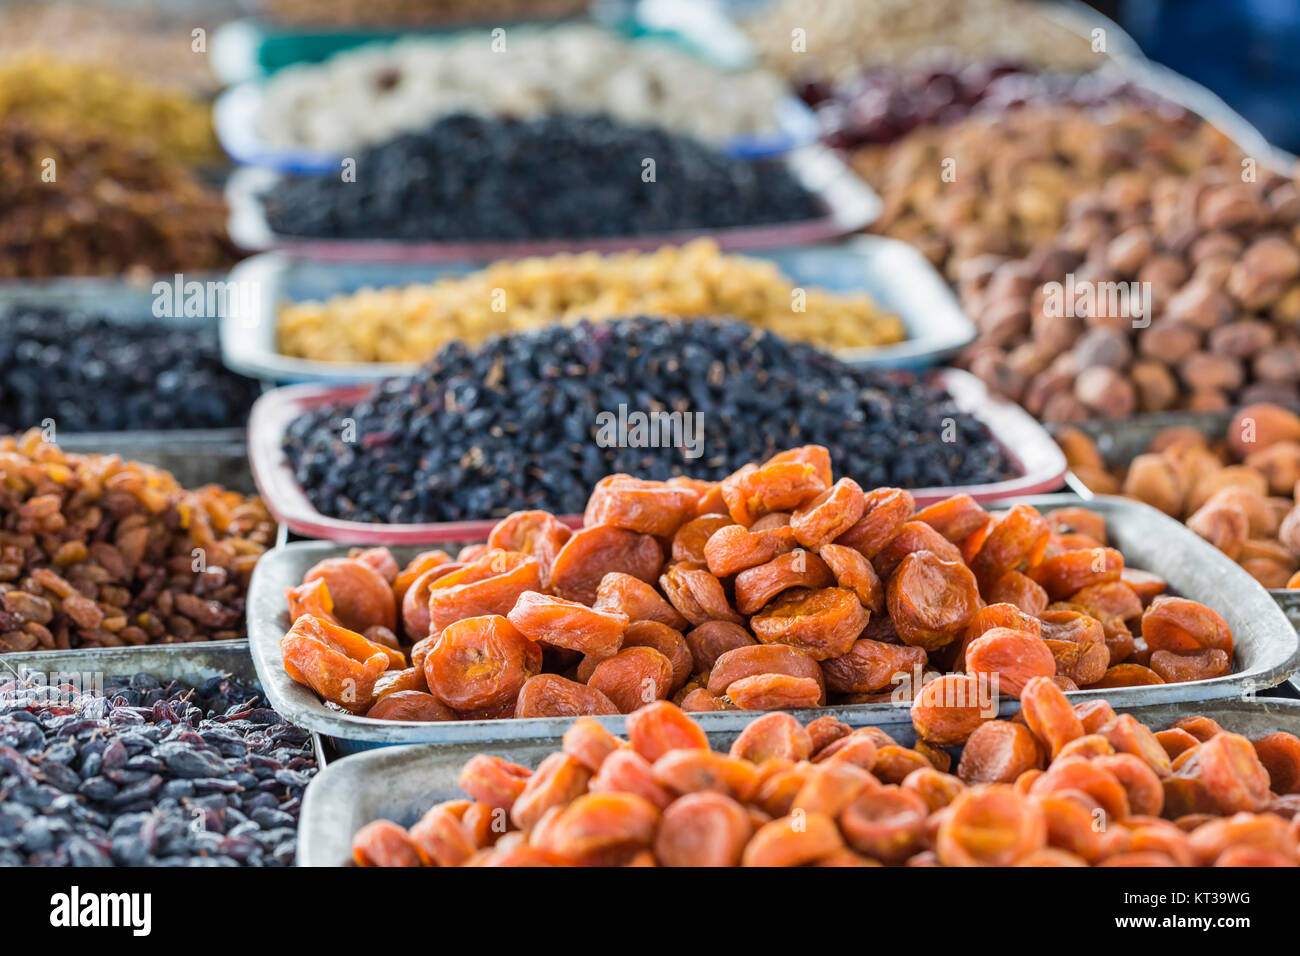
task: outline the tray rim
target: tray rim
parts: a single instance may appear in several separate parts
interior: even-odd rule
[[[324,516],[311,504],[294,477],[280,443],[289,423],[304,411],[327,404],[361,400],[373,390],[374,383],[330,386],[304,384],[283,386],[264,392],[250,411],[247,444],[250,470],[262,499],[278,523],[305,537],[357,544],[434,543],[484,539],[496,523],[495,519],[455,522],[431,522],[396,525],[368,523]],[[1065,456],[1044,428],[1017,405],[992,395],[976,377],[958,369],[944,368],[934,372],[961,410],[972,413],[988,426],[994,438],[1023,470],[1021,476],[989,484],[912,489],[917,504],[931,504],[955,494],[967,493],[982,501],[1010,496],[1042,493],[1061,487],[1066,471]],[[558,516],[573,527],[580,526],[580,515]]]
[[[225,196],[229,208],[228,233],[235,244],[250,251],[282,250],[297,256],[327,261],[426,262],[488,262],[499,259],[593,250],[603,252],[651,250],[665,244],[679,244],[704,236],[713,237],[724,251],[741,251],[821,242],[858,232],[874,222],[883,208],[881,198],[832,150],[815,141],[773,159],[786,165],[807,190],[815,194],[825,210],[821,217],[803,221],[720,228],[686,229],[644,236],[516,241],[482,240],[467,241],[368,239],[324,239],[274,234],[263,212],[258,195],[284,177],[266,168],[246,166],[235,170],[226,183]]]
[[[414,742],[462,743],[478,740],[525,740],[556,734],[569,718],[537,718],[436,723],[396,722],[338,714],[327,710],[311,690],[291,680],[283,669],[278,644],[286,629],[281,620],[286,608],[283,596],[272,591],[278,584],[267,581],[273,570],[301,555],[322,558],[346,554],[346,547],[322,541],[295,542],[269,552],[255,569],[248,600],[250,650],[263,686],[277,711],[299,724],[341,741],[372,746]],[[1165,527],[1179,553],[1190,549],[1230,580],[1225,588],[1249,598],[1252,590],[1263,592],[1264,600],[1251,611],[1275,616],[1272,625],[1289,640],[1285,657],[1258,671],[1242,671],[1204,681],[1136,688],[1104,688],[1069,692],[1072,701],[1106,697],[1124,704],[1198,702],[1232,697],[1280,684],[1300,669],[1300,635],[1277,604],[1247,574],[1218,551],[1171,518],[1130,499],[1107,496],[1100,504],[1107,510],[1147,511]],[[908,709],[891,703],[835,705],[792,712],[804,719],[828,715],[847,721],[895,720],[908,720]],[[752,718],[752,712],[732,711],[692,715],[707,730],[737,730]],[[1080,504],[1076,495],[1017,496],[994,504],[1024,502],[1046,510]],[[611,729],[621,728],[623,716],[600,718]],[[1014,701],[1005,701],[1001,708],[1009,713],[1017,709]]]
[[[338,832],[339,817],[346,808],[354,806],[357,793],[376,789],[389,770],[425,773],[434,764],[455,768],[465,760],[468,747],[440,747],[434,743],[397,745],[344,756],[319,771],[307,788],[299,821],[299,865],[321,867],[343,866],[346,860],[327,859],[328,855],[352,837],[340,838]],[[1293,722],[1300,730],[1300,700],[1258,697],[1250,700],[1224,699],[1201,701],[1196,709],[1198,713],[1231,725],[1233,715],[1246,713],[1277,714],[1282,722]],[[481,741],[474,752],[493,753],[508,760],[517,756],[519,746],[558,748],[559,739],[550,737],[521,741]],[[1140,704],[1118,708],[1140,720],[1171,707],[1169,702],[1158,704]],[[900,722],[849,722],[851,726],[899,727]],[[715,738],[729,732],[710,731],[710,744],[715,744]]]
[[[897,276],[899,299],[919,299],[916,310],[891,308],[902,320],[910,337],[901,342],[877,347],[828,350],[843,362],[859,366],[920,368],[937,363],[974,341],[976,330],[949,287],[925,257],[911,245],[890,237],[859,235],[840,242],[750,251],[747,256],[770,261],[776,254],[848,255],[863,263],[873,262],[881,272]],[[284,282],[299,260],[280,251],[259,253],[235,265],[229,280],[253,283],[259,294],[254,316],[223,315],[219,329],[223,362],[232,370],[254,378],[284,383],[313,382],[352,383],[414,374],[422,364],[417,362],[334,362],[289,356],[274,349],[281,307],[288,299],[282,294]],[[435,277],[373,287],[387,289],[433,282]],[[479,264],[446,265],[463,275],[480,269]],[[877,298],[869,288],[861,287],[844,291]],[[909,291],[920,283],[925,284],[920,297]],[[815,286],[791,276],[796,285]]]

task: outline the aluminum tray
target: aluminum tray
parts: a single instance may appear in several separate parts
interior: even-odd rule
[[[379,524],[331,518],[318,512],[301,489],[280,444],[291,422],[305,411],[324,405],[359,401],[372,391],[370,385],[331,386],[296,385],[270,390],[257,401],[250,416],[248,448],[251,469],[261,495],[276,520],[300,536],[352,543],[409,544],[485,539],[496,520],[404,524]],[[1042,426],[1016,404],[992,397],[976,377],[958,369],[943,369],[936,373],[958,406],[986,423],[994,438],[1020,467],[1020,476],[991,484],[912,489],[918,505],[933,503],[957,493],[968,493],[982,501],[1055,490],[1061,486],[1066,468],[1063,454]],[[577,528],[581,515],[566,515],[560,519]]]
[[[183,644],[148,645],[124,648],[100,648],[0,654],[0,680],[29,673],[116,676],[146,673],[160,679],[178,679],[194,686],[216,675],[228,674],[246,683],[261,684],[245,641],[215,641]],[[319,767],[326,766],[326,752],[320,734],[311,731],[313,748]]]
[[[1300,669],[1300,636],[1270,596],[1244,570],[1179,523],[1139,502],[1103,496],[1091,504],[1108,519],[1112,544],[1134,565],[1163,576],[1172,590],[1206,603],[1226,618],[1236,642],[1235,674],[1199,682],[1135,688],[1112,688],[1072,692],[1071,699],[1104,697],[1123,707],[1239,696],[1276,685]],[[289,626],[284,590],[300,583],[306,571],[320,559],[345,555],[347,549],[320,542],[301,542],[270,551],[256,566],[248,598],[250,647],[260,677],[274,708],[296,723],[333,737],[341,753],[377,746],[406,743],[476,744],[488,740],[522,740],[558,737],[570,721],[557,718],[426,723],[385,721],[340,714],[327,709],[312,690],[291,680],[284,670],[278,643]],[[831,706],[800,711],[801,720],[829,714],[856,724],[907,720],[907,710],[886,703]],[[733,711],[695,715],[708,731],[739,731],[754,714]],[[1072,494],[1021,498],[1045,511],[1080,503]],[[609,727],[620,726],[622,718],[610,717]],[[414,551],[398,551],[399,562]]]
[[[299,866],[340,866],[349,862],[352,836],[366,823],[385,817],[408,827],[435,803],[464,796],[456,782],[462,765],[480,751],[531,767],[561,747],[560,734],[525,742],[484,741],[448,746],[407,746],[371,751],[342,759],[321,772],[311,783],[305,795],[299,826]],[[1211,717],[1228,730],[1256,739],[1277,730],[1300,734],[1300,701],[1261,698],[1253,700],[1227,700],[1195,705],[1161,704],[1120,708],[1149,725],[1163,728],[1192,713]],[[850,721],[854,726],[879,725],[906,746],[916,739],[910,722]],[[726,749],[738,731],[710,731],[709,739],[714,749]]]
[[[244,249],[262,251],[279,248],[305,258],[375,262],[488,262],[498,259],[589,250],[602,252],[652,250],[668,243],[681,243],[709,235],[727,252],[798,245],[825,241],[862,230],[878,217],[882,200],[834,152],[816,143],[786,153],[781,159],[804,187],[818,196],[826,212],[821,218],[800,222],[713,229],[689,229],[644,236],[606,238],[517,241],[407,241],[384,239],[319,239],[275,234],[267,223],[259,196],[280,181],[280,175],[270,170],[248,167],[233,172],[226,186],[226,198],[231,211],[228,230],[233,241]]]
[[[889,346],[837,350],[837,357],[856,365],[920,368],[935,364],[973,341],[976,331],[943,279],[914,247],[895,239],[865,236],[834,244],[755,252],[754,257],[772,261],[799,287],[825,289],[841,293],[864,293],[883,309],[898,315],[906,326],[908,340]],[[221,346],[226,366],[255,378],[283,382],[316,381],[337,383],[367,381],[415,373],[420,363],[336,362],[291,357],[277,351],[278,313],[283,302],[321,300],[367,288],[381,288],[429,282],[474,271],[473,265],[331,264],[300,260],[280,253],[263,253],[237,265],[229,278],[258,290],[259,303],[251,316],[224,316],[221,326]]]
[[[1077,426],[1093,438],[1108,467],[1113,468],[1125,467],[1138,455],[1143,453],[1157,433],[1166,427],[1189,426],[1198,429],[1213,441],[1219,441],[1225,435],[1235,413],[1231,411],[1202,413],[1190,412],[1172,412],[1141,416],[1128,420],[1085,423]],[[1272,596],[1295,627],[1300,630],[1300,589],[1270,589],[1268,593]],[[1083,498],[1091,500],[1097,497],[1073,471],[1066,474],[1066,483]],[[1300,676],[1291,678],[1291,684],[1300,692]]]

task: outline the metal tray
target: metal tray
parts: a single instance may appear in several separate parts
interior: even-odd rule
[[[844,361],[859,365],[919,368],[934,365],[974,340],[976,330],[941,277],[914,247],[893,238],[861,236],[836,244],[754,252],[753,257],[774,262],[798,287],[824,289],[841,293],[865,293],[880,307],[901,317],[909,337],[902,343],[874,348],[841,349],[835,354]],[[366,288],[381,288],[430,282],[475,271],[472,265],[350,264],[330,264],[301,260],[279,253],[265,253],[241,262],[231,273],[231,281],[246,283],[258,292],[259,304],[251,316],[226,316],[221,323],[221,345],[225,364],[233,370],[261,379],[283,382],[314,381],[343,383],[414,374],[420,363],[337,362],[291,357],[277,351],[278,313],[282,303],[324,299]]]
[[[1142,703],[1168,703],[1240,696],[1278,684],[1300,669],[1300,636],[1274,601],[1247,573],[1185,527],[1153,509],[1128,499],[1103,497],[1090,505],[1107,517],[1112,542],[1133,565],[1163,576],[1173,591],[1206,603],[1225,617],[1235,636],[1235,674],[1204,681],[1136,688],[1109,688],[1070,693],[1072,699],[1104,697],[1126,707]],[[284,670],[278,643],[289,627],[284,589],[298,585],[307,570],[320,559],[345,555],[348,549],[320,542],[302,542],[271,550],[256,566],[248,597],[248,620],[251,651],[262,683],[274,708],[296,723],[334,738],[341,753],[377,746],[406,743],[478,744],[487,740],[525,740],[560,736],[569,719],[545,718],[427,723],[385,721],[340,714],[327,709],[312,690],[291,680]],[[801,720],[829,714],[851,723],[906,722],[908,711],[890,703],[831,706],[800,711]],[[694,715],[707,731],[739,731],[755,716],[750,712],[733,711]],[[1045,511],[1080,503],[1072,494],[1019,498]],[[609,717],[608,727],[621,726],[622,717]],[[398,551],[399,561],[413,554],[413,549]],[[1014,710],[1014,701],[1002,704]]]
[[[370,751],[338,761],[315,777],[306,793],[299,826],[299,864],[305,866],[340,866],[350,861],[352,836],[365,824],[384,817],[407,827],[417,821],[429,807],[439,802],[464,796],[456,782],[462,765],[480,751],[534,768],[547,755],[561,748],[560,734],[525,742],[484,741],[450,746],[407,746]],[[1262,699],[1216,701],[1195,706],[1164,704],[1118,708],[1146,724],[1163,729],[1182,717],[1197,714],[1213,718],[1226,729],[1255,739],[1276,731],[1300,733],[1300,700]],[[910,746],[916,739],[909,721],[848,721],[855,726],[880,725],[901,743]],[[710,731],[710,742],[714,749],[728,748],[737,731]]]
[[[194,686],[213,676],[228,674],[245,683],[261,684],[245,641],[216,641],[181,644],[165,644],[123,648],[100,648],[0,654],[0,680],[32,673],[48,675],[55,674],[98,675],[105,677],[147,673],[159,679],[178,679]],[[311,730],[313,750],[319,767],[326,766],[326,750],[319,734]]]
[[[360,401],[373,389],[370,385],[331,386],[291,385],[269,391],[257,401],[250,416],[248,449],[251,469],[261,495],[276,520],[300,536],[359,544],[408,544],[485,539],[496,520],[407,524],[379,524],[331,518],[320,513],[304,494],[281,448],[282,438],[292,421],[305,411],[324,405]],[[971,374],[955,369],[940,369],[936,374],[959,408],[972,414],[988,426],[994,438],[1020,467],[1020,477],[988,484],[911,490],[918,504],[928,504],[959,493],[968,493],[982,501],[1055,490],[1061,486],[1066,469],[1064,456],[1049,434],[1018,405],[990,396],[982,383]],[[581,515],[561,516],[562,521],[579,527]]]
[[[1188,426],[1197,429],[1216,442],[1223,439],[1235,413],[1231,411],[1218,412],[1172,412],[1141,416],[1128,420],[1084,423],[1076,426],[1093,438],[1108,467],[1113,468],[1125,467],[1138,455],[1144,453],[1155,435],[1165,427]],[[1295,627],[1300,631],[1300,589],[1269,589],[1268,593],[1272,596]],[[1082,498],[1091,500],[1097,497],[1078,476],[1071,471],[1066,474],[1066,482]],[[1291,678],[1291,684],[1300,692],[1300,676]]]
[[[248,167],[233,172],[226,186],[226,199],[231,211],[228,228],[232,240],[242,248],[259,251],[278,248],[305,258],[375,262],[489,262],[497,259],[589,250],[599,251],[652,250],[667,243],[680,243],[711,235],[725,251],[735,251],[808,244],[825,241],[862,230],[877,218],[881,208],[881,198],[849,169],[838,155],[817,143],[791,151],[781,159],[804,187],[818,196],[826,213],[821,218],[800,222],[712,229],[694,229],[619,238],[566,239],[518,241],[409,241],[382,239],[319,239],[275,234],[267,223],[259,196],[282,179],[275,171]]]

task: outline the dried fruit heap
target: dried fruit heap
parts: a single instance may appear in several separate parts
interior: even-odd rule
[[[565,734],[562,748],[532,769],[481,753],[465,764],[458,783],[469,798],[439,802],[409,829],[382,818],[366,825],[353,836],[353,859],[360,866],[798,866],[906,865],[911,866],[1295,866],[1300,858],[1300,738],[1276,732],[1252,743],[1205,717],[1187,717],[1157,733],[1099,699],[1071,707],[1059,688],[1040,678],[1041,694],[1026,704],[1025,722],[993,721],[967,743],[953,774],[949,752],[920,744],[911,749],[879,727],[852,728],[829,716],[802,725],[787,713],[768,713],[749,724],[726,753],[712,751],[703,730],[671,703],[654,703],[627,717],[627,741],[617,739],[592,718],[578,719]]]
[[[184,490],[167,471],[111,456],[66,454],[33,430],[21,436],[0,438],[0,652],[228,639],[245,637],[244,603],[252,567],[274,539],[275,526],[261,501],[213,486]]]
[[[422,553],[402,569],[385,547],[321,561],[287,595],[292,626],[280,644],[287,673],[339,708],[381,719],[435,720],[629,713],[650,700],[672,698],[688,710],[796,708],[891,699],[902,678],[904,698],[929,668],[1015,696],[1037,675],[1066,688],[1126,686],[1211,678],[1230,672],[1234,639],[1218,613],[1189,599],[1162,596],[1164,580],[1126,567],[1098,515],[1073,507],[1044,516],[1024,503],[994,517],[965,494],[916,511],[911,493],[894,487],[865,491],[849,477],[834,481],[826,448],[805,446],[744,467],[719,483],[682,478],[659,483],[616,474],[601,481],[590,496],[581,530],[571,531],[546,511],[517,512],[498,523],[486,544],[464,549],[455,560],[441,550]]]
[[[1269,588],[1300,587],[1300,512],[1295,491],[1300,484],[1300,417],[1290,410],[1266,403],[1241,408],[1230,421],[1221,441],[1212,441],[1199,427],[1173,426],[1156,433],[1145,452],[1135,457],[1125,468],[1109,471],[1094,441],[1079,429],[1063,428],[1056,434],[1073,472],[1096,493],[1130,495],[1182,521]]]

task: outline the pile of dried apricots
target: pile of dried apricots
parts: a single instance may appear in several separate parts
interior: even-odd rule
[[[1204,717],[1189,717],[1158,733],[1099,699],[1071,706],[1059,686],[1040,676],[1025,687],[1023,722],[989,720],[968,740],[953,773],[947,750],[906,748],[879,727],[852,728],[829,716],[804,725],[783,711],[764,714],[748,725],[726,753],[713,751],[703,730],[675,705],[658,701],[628,716],[625,742],[588,717],[574,721],[559,750],[533,770],[481,753],[465,763],[458,782],[469,798],[437,803],[410,830],[382,818],[365,826],[353,836],[353,859],[361,866],[538,866],[565,865],[729,866],[862,865],[957,866],[1295,866],[1300,856],[1300,737],[1276,732],[1253,742]]]
[[[1231,671],[1234,637],[1220,614],[1192,600],[1164,595],[1164,580],[1125,566],[1099,515],[1074,507],[1043,515],[1025,503],[994,516],[965,494],[916,510],[911,493],[894,487],[865,491],[849,477],[833,481],[827,449],[806,445],[742,468],[719,483],[676,478],[660,483],[615,474],[597,483],[577,532],[544,511],[516,512],[498,523],[486,544],[464,549],[455,559],[440,550],[422,553],[402,569],[385,547],[321,561],[287,594],[292,627],[280,642],[286,671],[334,706],[368,717],[416,721],[629,713],[654,700],[671,699],[688,711],[793,709],[835,702],[910,701],[925,672],[965,674],[1013,696],[1033,677],[1048,677],[1066,690],[1208,679]]]

